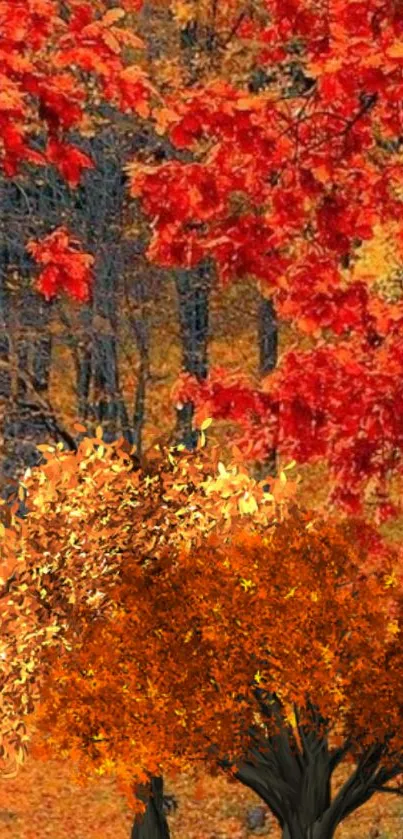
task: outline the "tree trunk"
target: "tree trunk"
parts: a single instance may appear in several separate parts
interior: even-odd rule
[[[258,335],[259,357],[259,376],[264,377],[276,367],[278,359],[278,327],[275,309],[272,300],[261,296],[259,301],[258,310]],[[277,473],[277,454],[275,449],[272,448],[264,462],[260,462],[255,464],[253,472],[254,478],[259,481],[267,475],[275,476]]]
[[[139,796],[147,805],[146,812],[141,816],[136,818],[132,828],[131,839],[170,839],[170,835],[168,823],[163,810],[163,780],[162,776],[151,778],[151,784],[139,789]]]
[[[207,378],[208,364],[207,356],[209,315],[208,306],[212,270],[210,264],[200,264],[194,271],[177,271],[176,276],[176,285],[178,297],[179,319],[183,350],[183,369],[200,380]],[[189,450],[196,447],[198,436],[198,432],[192,428],[192,422],[194,410],[192,402],[188,402],[182,407],[177,409],[177,425],[175,430],[176,442],[182,442]]]
[[[0,256],[0,400],[4,401],[5,414],[2,432],[4,446],[0,470],[1,496],[6,499],[13,495],[18,481],[27,467],[35,465],[42,459],[35,447],[48,432],[48,419],[36,404],[38,394],[46,397],[51,361],[52,338],[48,330],[51,307],[32,289],[30,277],[34,263],[25,250],[25,241],[34,232],[31,218],[35,208],[35,186],[25,184],[22,176],[13,181],[2,176],[0,180],[0,215],[2,219],[4,233]],[[52,220],[53,195],[48,210]]]
[[[3,425],[4,445],[3,459],[0,470],[2,485],[2,496],[6,499],[14,492],[16,480],[20,479],[26,468],[38,465],[42,457],[35,446],[49,435],[49,430],[53,428],[51,413],[44,408],[41,402],[43,396],[46,400],[51,362],[52,341],[48,329],[50,312],[49,308],[36,292],[23,288],[18,303],[4,324],[5,330],[3,334],[3,359],[8,366],[4,371],[0,396],[7,398],[7,407]],[[21,501],[19,513],[26,508]]]
[[[282,835],[281,839],[333,839],[335,832],[333,829],[329,830],[326,826],[321,824],[320,821],[306,828],[300,827],[297,823],[291,826],[283,826]]]
[[[81,322],[90,321],[91,311],[90,344],[86,346],[82,362],[78,384],[81,405],[85,410],[83,418],[103,427],[105,442],[111,442],[118,437],[119,431],[127,430],[129,423],[126,406],[121,395],[118,366],[118,298],[123,270],[121,247],[124,188],[121,169],[124,154],[120,138],[110,129],[86,143],[81,138],[79,145],[95,159],[98,168],[88,174],[76,197],[75,209],[85,230],[88,249],[95,255],[93,297],[91,303],[81,311]],[[91,379],[93,387],[90,396],[90,385]]]

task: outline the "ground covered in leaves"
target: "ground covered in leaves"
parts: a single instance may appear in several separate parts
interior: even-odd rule
[[[29,759],[16,778],[0,780],[0,839],[7,839],[72,839],[130,839],[132,820],[131,814],[122,796],[118,793],[113,779],[99,779],[83,790],[74,785],[67,764],[56,761],[42,763]],[[256,806],[262,804],[257,796],[240,785],[228,783],[224,777],[211,778],[203,776],[200,780],[184,775],[173,779],[165,778],[165,793],[176,796],[177,809],[168,816],[172,839],[246,839],[253,836],[266,836],[270,839],[280,839],[280,833],[268,811],[262,827],[251,828],[247,823],[256,819]],[[352,815],[337,832],[336,839],[400,839],[403,835],[403,800],[396,797],[378,794],[357,813]],[[342,770],[336,778],[336,789],[345,776]]]

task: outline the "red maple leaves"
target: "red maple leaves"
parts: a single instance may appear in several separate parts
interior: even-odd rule
[[[89,100],[90,90],[81,73],[91,72],[103,95],[123,109],[137,111],[145,116],[152,87],[138,66],[128,68],[121,55],[122,50],[126,45],[142,50],[143,42],[129,30],[116,25],[126,14],[122,8],[108,9],[102,0],[96,3],[83,3],[72,0],[63,6],[68,16],[61,16],[60,4],[54,0],[16,0],[12,2],[0,2],[0,138],[0,160],[7,175],[15,175],[24,159],[43,165],[55,156],[54,142],[64,146],[63,132],[73,128],[80,128],[86,120],[85,106]],[[30,140],[32,127],[46,126],[51,143],[44,155],[32,150]],[[78,160],[76,155],[75,163],[66,169],[66,177],[73,186],[77,181],[78,171],[73,171],[70,179],[70,169],[75,170]],[[125,7],[128,11],[139,7],[139,3],[126,2]],[[67,142],[65,151],[72,161],[72,148]]]
[[[402,471],[401,395],[397,384],[402,374],[403,300],[389,304],[373,290],[377,266],[357,281],[348,270],[364,240],[371,240],[376,226],[393,223],[395,255],[403,257],[403,207],[400,162],[395,156],[403,131],[402,113],[398,106],[403,88],[402,11],[393,4],[332,2],[331,17],[327,5],[306,0],[279,0],[268,3],[269,24],[243,19],[237,35],[262,44],[257,60],[277,79],[258,94],[248,95],[241,86],[217,79],[172,97],[161,111],[161,124],[176,147],[191,149],[198,162],[132,167],[132,194],[139,196],[154,225],[148,257],[159,264],[190,267],[208,255],[213,257],[221,284],[247,276],[254,278],[263,294],[272,296],[278,315],[318,340],[317,348],[309,353],[285,353],[276,372],[265,380],[261,389],[235,381],[229,373],[213,371],[206,382],[197,383],[181,376],[173,400],[193,399],[203,415],[231,418],[240,424],[241,436],[238,443],[248,458],[264,457],[277,443],[283,456],[305,462],[320,458],[328,461],[332,482],[332,500],[357,511],[370,484],[376,484],[381,500],[391,472]],[[392,507],[380,500],[378,515],[391,514]],[[200,183],[208,185],[210,205],[201,197]]]
[[[403,403],[400,383],[403,373],[403,342],[390,334],[385,338],[381,348],[372,348],[356,339],[345,342],[325,344],[322,339],[315,350],[304,352],[289,351],[283,355],[279,368],[264,379],[260,390],[220,368],[213,368],[207,380],[199,383],[189,375],[181,376],[173,392],[173,402],[192,400],[197,409],[196,418],[201,420],[207,414],[216,418],[229,419],[239,424],[240,433],[235,442],[248,460],[265,459],[273,447],[279,447],[283,457],[302,463],[324,458],[329,465],[332,488],[327,503],[330,507],[335,503],[348,512],[361,513],[366,490],[370,482],[379,503],[377,515],[380,520],[397,514],[399,508],[387,500],[388,481],[392,470],[402,470],[403,430]]]
[[[376,266],[357,281],[348,271],[364,241],[372,239],[376,225],[393,224],[395,253],[403,259],[403,224],[402,165],[398,156],[403,128],[400,102],[403,91],[402,9],[395,3],[333,1],[330,16],[327,4],[310,0],[267,0],[268,18],[242,17],[234,31],[234,38],[252,38],[258,64],[268,65],[274,79],[258,95],[245,89],[245,84],[218,74],[162,98],[138,64],[124,65],[122,48],[142,49],[142,42],[123,24],[123,9],[107,9],[104,3],[69,2],[67,15],[58,15],[59,4],[50,0],[16,0],[15,4],[0,2],[0,75],[4,82],[0,97],[0,154],[6,173],[14,174],[24,159],[39,163],[52,162],[72,186],[77,185],[83,171],[93,166],[91,160],[64,139],[65,130],[83,125],[88,99],[87,73],[95,79],[98,92],[122,109],[152,120],[177,148],[192,150],[193,161],[128,165],[132,197],[139,197],[153,224],[148,259],[164,266],[194,267],[205,257],[213,258],[221,284],[246,276],[254,278],[263,293],[272,296],[279,316],[319,341],[310,355],[292,352],[282,358],[278,371],[257,390],[224,378],[201,385],[212,415],[233,416],[242,426],[241,443],[250,454],[262,456],[274,444],[302,462],[322,456],[328,459],[336,495],[352,504],[370,480],[384,486],[389,469],[401,469],[400,395],[396,383],[402,364],[403,301],[388,303],[373,290]],[[81,253],[63,228],[30,251],[45,266],[37,283],[49,299],[59,288],[86,300],[92,257]],[[43,155],[29,147],[29,121],[37,118],[47,127],[48,141]],[[126,2],[125,11],[138,7],[137,2]]]
[[[36,285],[37,289],[47,300],[51,300],[58,292],[63,291],[78,301],[85,302],[89,299],[92,280],[92,273],[91,268],[94,262],[94,257],[87,253],[83,253],[78,250],[79,241],[71,236],[64,227],[60,227],[38,242],[30,240],[27,245],[27,250],[40,265],[44,266],[38,276]]]
[[[143,42],[130,30],[116,25],[125,17],[125,11],[138,10],[141,4],[127,0],[123,8],[111,9],[101,0],[95,3],[71,1],[62,5],[54,0],[1,0],[0,5],[0,162],[6,175],[12,177],[20,172],[22,164],[29,162],[39,165],[53,164],[71,187],[78,186],[83,171],[94,167],[92,160],[65,137],[67,130],[89,127],[90,121],[86,108],[92,94],[85,74],[91,73],[103,97],[119,106],[121,110],[135,112],[147,116],[152,88],[141,68],[123,61],[121,54],[124,47],[129,46],[138,50],[143,48]],[[37,289],[49,300],[61,289],[80,301],[88,300],[89,295],[93,257],[77,250],[78,242],[63,228],[59,228],[40,242],[31,242],[27,250],[44,266],[37,281]],[[31,137],[40,128],[45,129],[46,143],[44,151],[38,151],[31,143]]]

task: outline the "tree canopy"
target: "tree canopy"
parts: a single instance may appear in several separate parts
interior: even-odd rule
[[[77,762],[84,779],[95,774],[114,773],[136,812],[143,808],[135,798],[136,785],[159,773],[203,765],[213,772],[223,768],[256,791],[272,809],[286,835],[294,839],[310,836],[331,837],[340,821],[403,772],[403,746],[401,733],[403,660],[400,638],[403,598],[403,575],[397,551],[386,551],[382,558],[372,552],[368,531],[359,542],[352,539],[358,523],[316,519],[293,503],[286,517],[272,526],[253,531],[237,518],[227,535],[215,529],[192,550],[175,552],[157,574],[144,574],[135,552],[125,558],[120,577],[109,594],[114,607],[108,620],[84,621],[69,652],[59,656],[49,648],[50,673],[32,720],[38,728],[33,740],[34,755],[47,758],[56,752]],[[331,773],[343,758],[356,765],[344,787],[332,798],[330,788]]]
[[[132,451],[123,438],[107,445],[99,427],[95,438],[84,437],[76,452],[63,451],[63,446],[39,446],[46,463],[27,471],[19,492],[29,511],[23,521],[15,515],[16,503],[7,524],[0,527],[1,691],[3,706],[0,734],[1,757],[6,763],[25,760],[29,740],[24,721],[25,713],[33,710],[40,695],[41,678],[44,673],[43,654],[48,647],[72,649],[67,634],[77,628],[81,632],[86,622],[109,616],[113,604],[109,596],[110,588],[132,557],[144,570],[163,569],[165,561],[182,548],[191,549],[215,526],[228,531],[237,516],[247,516],[256,527],[270,525],[278,516],[286,515],[289,501],[295,491],[296,482],[283,477],[272,481],[272,493],[265,493],[261,484],[251,479],[234,450],[234,462],[226,469],[219,459],[217,450],[206,452],[201,445],[193,455],[185,451],[165,450],[157,444],[150,451],[143,469],[139,468]]]

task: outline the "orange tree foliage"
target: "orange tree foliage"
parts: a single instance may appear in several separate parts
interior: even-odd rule
[[[19,490],[30,512],[23,520],[10,513],[6,527],[0,523],[0,617],[1,621],[0,658],[0,692],[2,708],[0,734],[0,756],[4,762],[24,760],[29,740],[24,723],[24,713],[32,711],[39,696],[42,673],[41,656],[51,646],[58,650],[65,642],[67,629],[82,631],[84,619],[107,617],[110,610],[109,589],[129,561],[135,560],[144,569],[160,566],[179,549],[196,545],[202,536],[218,525],[225,530],[231,527],[234,517],[252,514],[256,526],[267,526],[279,515],[284,515],[296,484],[285,477],[273,482],[272,494],[265,493],[261,485],[249,478],[234,450],[234,464],[227,470],[219,460],[217,450],[206,453],[201,447],[193,456],[189,452],[152,449],[142,469],[136,468],[132,455],[123,439],[108,445],[102,439],[102,428],[97,428],[97,438],[84,438],[75,453],[45,445],[38,446],[46,462],[32,471],[28,470]]]
[[[330,839],[339,823],[391,780],[403,773],[402,700],[403,655],[400,636],[403,600],[403,573],[396,550],[373,555],[370,531],[359,530],[356,520],[340,522],[315,518],[292,503],[286,517],[259,531],[236,518],[227,534],[214,530],[192,550],[172,551],[157,575],[143,573],[135,551],[125,557],[119,579],[109,592],[113,608],[108,620],[83,622],[70,651],[59,656],[48,650],[49,677],[42,687],[41,702],[32,717],[36,727],[33,754],[45,759],[55,753],[78,762],[83,781],[93,774],[115,773],[135,812],[144,809],[135,799],[136,784],[155,774],[187,768],[200,760],[213,772],[222,769],[253,789],[269,805],[288,839]],[[341,790],[332,799],[330,784],[332,772],[342,759],[357,764]]]

